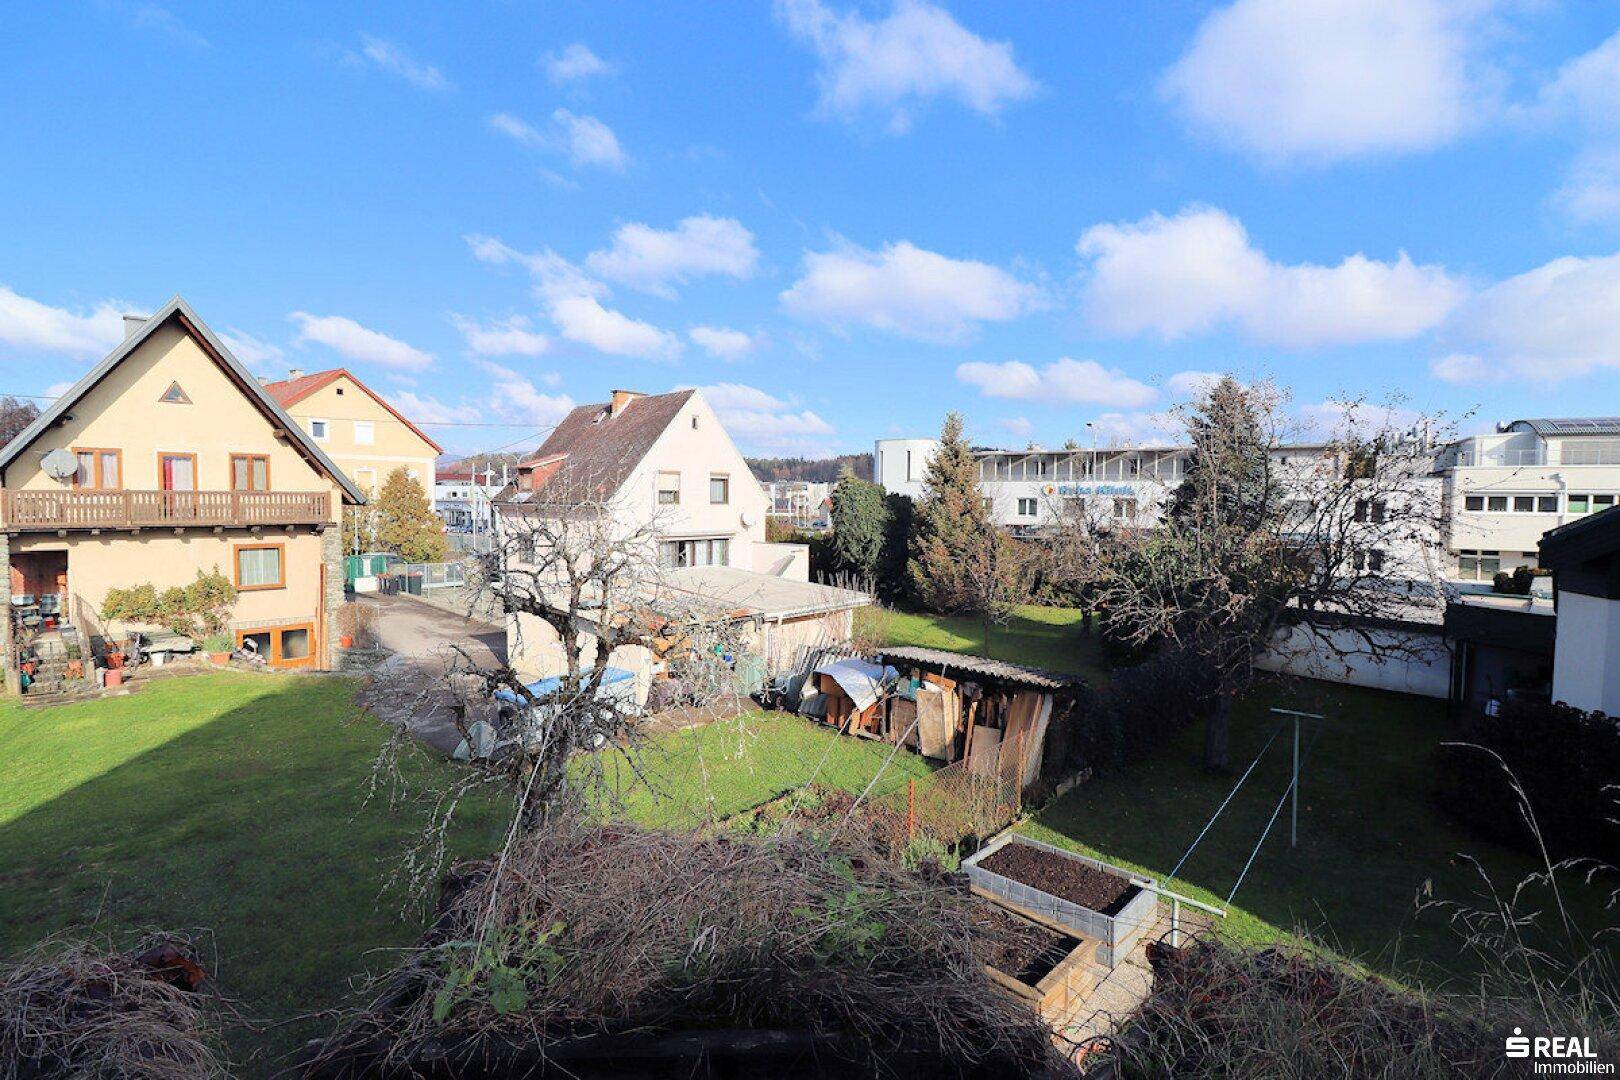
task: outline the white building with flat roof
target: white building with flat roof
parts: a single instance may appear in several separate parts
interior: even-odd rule
[[[1515,420],[1498,426],[1498,431],[1457,440],[1435,451],[1433,492],[1443,523],[1442,556],[1435,576],[1449,581],[1490,583],[1496,573],[1522,566],[1537,567],[1537,545],[1544,532],[1620,503],[1620,417]],[[1152,525],[1168,492],[1181,480],[1189,448],[1173,446],[1094,449],[974,449],[993,522],[1019,533],[1034,533],[1074,506],[1089,513],[1141,525]],[[886,490],[919,497],[927,464],[938,445],[935,439],[882,439],[874,447],[874,475]],[[1325,445],[1281,446],[1272,452],[1284,468],[1305,467],[1325,453]],[[1388,553],[1393,562],[1404,562],[1402,555]]]
[[[1499,425],[1496,432],[1460,439],[1441,452],[1435,467],[1442,478],[1448,528],[1445,543],[1452,560],[1447,577],[1489,582],[1497,572],[1538,566],[1538,542],[1547,531],[1616,505],[1620,498],[1620,417],[1592,418],[1522,419]]]

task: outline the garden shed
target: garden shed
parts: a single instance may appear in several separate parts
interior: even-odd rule
[[[899,676],[888,704],[886,735],[893,741],[905,740],[925,756],[948,762],[965,761],[972,774],[987,775],[1005,765],[1003,747],[1016,748],[1023,787],[1033,783],[1041,773],[1048,736],[1055,720],[1060,722],[1086,684],[1080,677],[993,658],[910,646],[879,649],[875,662],[895,669]]]

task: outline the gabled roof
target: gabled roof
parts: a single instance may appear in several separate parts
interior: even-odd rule
[[[126,338],[67,391],[47,408],[26,428],[0,450],[0,470],[4,470],[151,335],[172,318],[177,318],[223,368],[231,379],[308,460],[340,485],[345,495],[356,505],[365,505],[366,498],[350,479],[340,471],[303,430],[220,341],[182,297],[175,296]]]
[[[569,501],[593,498],[607,499],[617,491],[696,391],[690,389],[664,394],[633,397],[616,416],[609,415],[609,402],[578,406],[565,417],[524,466],[551,470],[544,484],[549,489],[563,492]],[[554,466],[549,459],[559,459]]]
[[[1620,436],[1620,417],[1610,417],[1521,419],[1512,422],[1509,427],[1523,424],[1539,435],[1546,436],[1594,435],[1603,436]]]
[[[265,389],[283,408],[288,408],[326,386],[345,377],[423,440],[433,447],[436,453],[443,453],[443,448],[345,367],[307,374],[295,379],[277,381],[266,384]]]

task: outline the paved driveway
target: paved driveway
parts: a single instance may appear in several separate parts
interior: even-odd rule
[[[469,661],[483,668],[506,662],[505,632],[501,628],[407,597],[370,595],[361,600],[376,609],[373,632],[380,643],[395,654],[376,675],[364,697],[365,705],[388,721],[404,723],[414,736],[448,755],[461,740],[453,722],[452,697],[445,675],[454,666],[465,667]]]

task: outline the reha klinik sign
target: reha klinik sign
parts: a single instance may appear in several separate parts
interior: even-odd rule
[[[1042,489],[1044,494],[1066,496],[1094,495],[1111,496],[1135,496],[1138,492],[1134,486],[1127,484],[1048,484]]]

